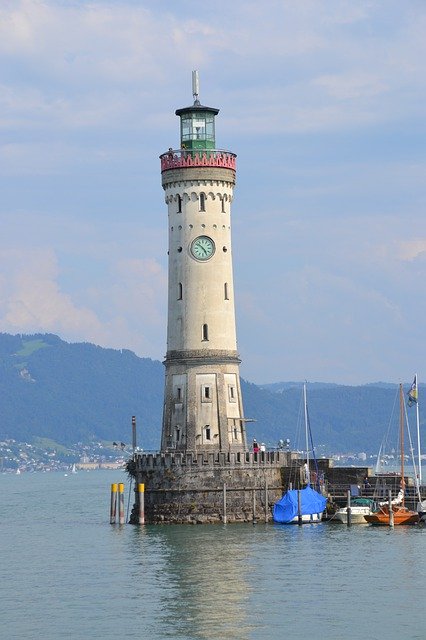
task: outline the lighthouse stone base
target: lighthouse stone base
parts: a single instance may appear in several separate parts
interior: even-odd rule
[[[144,483],[145,523],[193,524],[227,522],[267,521],[271,519],[271,507],[282,496],[283,490],[281,474],[282,468],[289,466],[292,453],[275,450],[274,452],[198,453],[175,453],[137,454],[128,462],[127,469],[135,481],[135,501],[130,520],[135,525],[139,520],[139,502],[138,483]]]

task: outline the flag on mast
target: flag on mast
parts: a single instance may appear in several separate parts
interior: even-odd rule
[[[414,377],[414,379],[410,389],[408,393],[408,405],[411,406],[419,401],[418,400],[418,394],[417,377],[417,373]]]

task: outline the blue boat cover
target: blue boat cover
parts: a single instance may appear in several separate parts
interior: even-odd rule
[[[273,509],[273,521],[279,523],[288,523],[298,516],[298,490],[288,490],[279,501],[274,504]],[[326,506],[327,499],[309,485],[300,491],[301,505],[301,515],[310,515],[323,512]]]

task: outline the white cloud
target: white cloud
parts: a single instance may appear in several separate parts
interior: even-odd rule
[[[158,156],[179,134],[173,109],[191,102],[190,70],[200,68],[202,101],[221,107],[218,140],[238,142],[240,172],[234,210],[241,209],[234,230],[240,252],[234,255],[242,355],[252,378],[278,379],[284,359],[290,377],[312,375],[301,370],[308,365],[317,379],[384,379],[390,370],[401,374],[401,361],[422,357],[422,336],[413,329],[402,347],[394,336],[412,324],[413,317],[422,317],[426,276],[424,210],[424,166],[421,139],[425,97],[424,75],[426,10],[422,3],[388,2],[384,21],[382,4],[369,0],[270,0],[267,7],[251,0],[208,4],[91,0],[3,0],[0,7],[0,146],[1,240],[0,323],[3,331],[54,331],[66,339],[89,340],[105,345],[132,348],[142,355],[161,357],[165,350],[167,221],[158,174]]]
[[[88,339],[102,333],[102,324],[91,310],[75,306],[70,297],[59,289],[57,282],[58,270],[56,258],[51,250],[39,250],[27,251],[17,249],[2,251],[0,255],[4,277],[1,284],[0,305],[0,327],[6,332],[44,331],[55,332],[69,336],[80,335]]]
[[[426,239],[422,238],[418,238],[413,240],[403,241],[399,243],[399,250],[396,252],[399,258],[404,261],[413,261],[418,257],[426,255]]]

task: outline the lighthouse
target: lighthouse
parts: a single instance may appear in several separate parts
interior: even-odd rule
[[[216,149],[215,122],[219,109],[202,105],[199,99],[198,72],[192,73],[193,105],[175,111],[180,120],[180,142],[178,150],[171,148],[160,156],[162,181],[168,213],[168,305],[167,350],[165,361],[165,382],[161,452],[241,452],[247,450],[244,416],[239,373],[240,360],[237,350],[231,240],[231,208],[236,175],[236,155],[229,151]]]
[[[219,109],[202,105],[199,99],[198,73],[193,71],[193,105],[175,110],[180,122],[180,143],[177,149],[171,148],[160,156],[162,181],[168,213],[168,306],[167,349],[165,359],[165,382],[161,450],[157,452],[135,451],[126,468],[135,481],[135,498],[130,523],[171,523],[244,522],[271,519],[270,507],[282,496],[282,467],[289,462],[291,453],[280,451],[250,451],[247,445],[239,372],[240,359],[237,350],[231,240],[231,208],[236,175],[236,157],[234,153],[216,148],[215,123]]]

